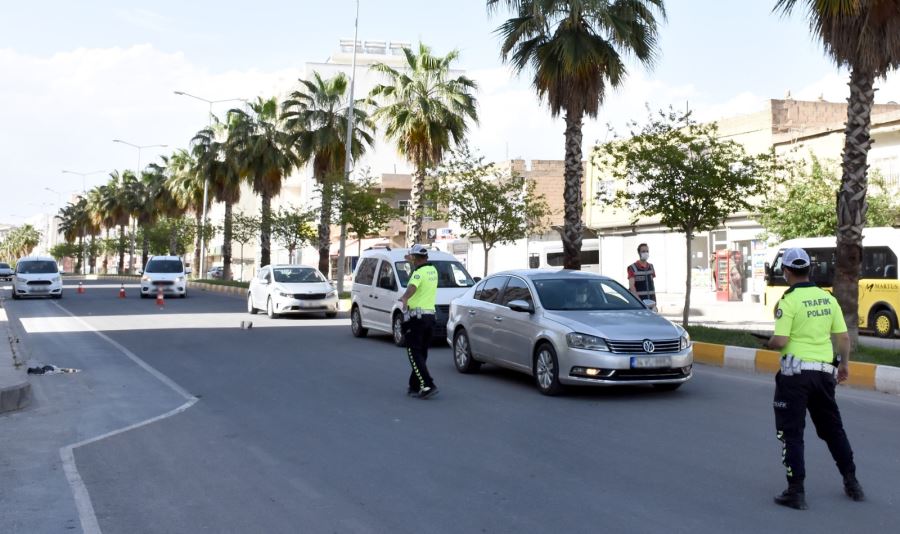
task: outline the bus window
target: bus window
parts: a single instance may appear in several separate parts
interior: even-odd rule
[[[864,247],[860,277],[862,279],[897,279],[897,255],[887,247]]]
[[[599,250],[583,250],[580,252],[581,264],[584,265],[599,265]],[[562,267],[564,264],[564,252],[547,252],[546,257],[547,265],[553,267]]]

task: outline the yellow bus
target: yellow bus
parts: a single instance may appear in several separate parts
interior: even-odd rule
[[[900,281],[898,277],[898,257],[900,253],[900,229],[890,228],[866,228],[863,233],[863,256],[859,283],[858,316],[858,328],[863,331],[870,331],[880,337],[893,337],[897,331],[900,308]],[[785,249],[792,248],[803,248],[809,254],[811,262],[810,279],[820,287],[830,290],[835,275],[836,255],[836,237],[831,237],[793,239],[781,243],[765,265],[766,275],[765,306],[773,308],[788,287],[782,273],[781,258]]]

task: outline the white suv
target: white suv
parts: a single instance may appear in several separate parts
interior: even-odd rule
[[[409,249],[391,249],[387,247],[364,250],[355,269],[351,295],[351,330],[354,336],[361,337],[367,335],[369,329],[392,334],[396,344],[403,345],[402,320],[399,299],[405,291],[407,283],[412,273],[412,266],[405,258]],[[476,283],[463,266],[453,255],[432,248],[428,260],[438,270],[438,286],[436,298],[436,313],[433,339],[441,339],[445,337],[451,301],[460,296]]]
[[[155,296],[161,289],[166,296],[175,295],[185,299],[187,295],[187,283],[185,267],[180,257],[176,256],[152,256],[147,263],[141,279],[141,298],[150,298]]]
[[[39,256],[22,257],[17,261],[13,280],[12,299],[18,299],[24,297],[49,297],[57,299],[62,298],[62,281],[56,260],[51,257]]]

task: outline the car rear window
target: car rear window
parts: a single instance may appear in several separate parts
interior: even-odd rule
[[[52,261],[35,260],[33,261],[21,261],[17,263],[17,273],[22,274],[50,274],[58,272],[58,267],[56,262]]]
[[[183,265],[180,260],[162,259],[155,259],[148,262],[145,272],[150,273],[161,273],[168,274],[181,273],[183,270]]]

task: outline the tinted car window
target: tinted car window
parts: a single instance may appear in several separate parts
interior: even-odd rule
[[[397,289],[397,286],[393,270],[389,262],[386,261],[381,263],[378,276],[377,287],[393,291]]]
[[[16,267],[16,272],[19,274],[50,274],[58,272],[58,267],[55,261],[45,261],[38,260],[34,261],[19,261]]]
[[[518,300],[524,301],[533,305],[533,301],[530,290],[524,281],[516,277],[510,277],[509,281],[504,291],[501,303],[502,305],[507,306],[511,301]]]
[[[533,281],[542,305],[549,310],[615,310],[638,309],[644,308],[643,304],[627,290],[616,282],[610,280],[596,279],[540,279]]]
[[[484,286],[478,298],[478,300],[491,303],[499,303],[500,291],[501,291],[508,278],[507,276],[497,276],[486,279]]]
[[[8,269],[10,268],[9,264],[5,263],[0,263],[0,268]]]
[[[322,275],[315,269],[309,268],[288,267],[284,268],[274,268],[273,271],[275,281],[283,283],[320,283],[326,281]]]
[[[153,259],[149,261],[145,270],[146,273],[157,273],[174,274],[183,272],[183,265],[180,260],[162,259]]]
[[[378,260],[375,258],[366,258],[359,264],[354,282],[359,284],[368,285],[372,285]]]
[[[438,273],[438,288],[463,288],[475,286],[475,282],[470,276],[461,263],[454,261],[431,261],[430,264],[434,266]],[[412,273],[412,267],[410,263],[406,261],[401,261],[395,263],[401,286],[405,287]]]
[[[480,281],[475,289],[473,297],[478,300],[482,299],[481,298],[481,294],[485,284],[485,280],[481,280],[483,281]]]

